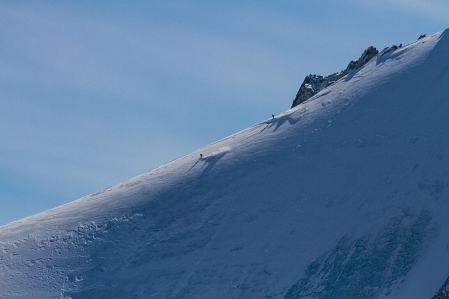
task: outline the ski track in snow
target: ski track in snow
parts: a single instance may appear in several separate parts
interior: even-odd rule
[[[62,206],[0,227],[0,298],[344,298],[432,298],[449,276],[449,140],[448,136],[449,86],[449,32],[440,32],[382,56],[378,56],[299,106],[134,178]]]

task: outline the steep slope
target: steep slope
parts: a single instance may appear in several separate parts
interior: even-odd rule
[[[327,76],[324,76],[312,74],[307,75],[304,80],[299,89],[291,106],[291,108],[295,107],[300,104],[304,102],[329,86],[333,84],[340,79],[348,75],[352,71],[357,69],[361,67],[379,53],[375,47],[370,46],[364,51],[359,59],[354,61],[354,60],[349,63],[345,70],[340,71]],[[386,50],[391,48],[387,48],[383,50],[384,54]],[[397,49],[399,47],[393,46]]]
[[[279,115],[123,183],[49,211],[0,227],[0,298],[409,298],[432,298],[449,276],[449,57],[449,31],[445,31],[373,59],[304,103]]]

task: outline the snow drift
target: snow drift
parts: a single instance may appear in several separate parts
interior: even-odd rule
[[[342,298],[432,298],[439,290],[442,295],[447,287],[442,286],[449,274],[449,31],[444,31],[372,59],[297,107],[130,180],[62,206],[0,227],[0,298]]]

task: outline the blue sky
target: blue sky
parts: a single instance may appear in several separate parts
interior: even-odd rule
[[[394,44],[413,42],[422,33],[430,34],[449,28],[449,1],[378,0],[300,1],[8,1],[0,0],[0,225],[71,201],[128,179],[288,109],[304,77],[310,73],[326,75],[345,68],[351,59],[357,59],[366,47],[373,45],[379,49]]]

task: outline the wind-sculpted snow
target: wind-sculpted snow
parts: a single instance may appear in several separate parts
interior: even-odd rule
[[[62,206],[0,227],[0,298],[198,298],[202,299],[255,298],[371,298],[375,299],[446,298],[449,269],[449,70],[449,37],[445,31],[400,48],[378,55],[299,106],[129,180]]]
[[[376,298],[381,294],[388,295],[391,291],[391,286],[405,277],[418,260],[425,244],[433,237],[437,235],[438,228],[435,223],[431,224],[431,218],[428,211],[422,211],[419,216],[405,214],[390,221],[388,225],[378,232],[374,234],[365,235],[355,240],[346,236],[341,239],[334,249],[322,255],[309,266],[300,282],[291,287],[284,298],[288,299],[309,298],[329,299],[334,298],[362,298],[367,299]]]

